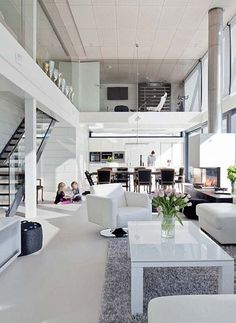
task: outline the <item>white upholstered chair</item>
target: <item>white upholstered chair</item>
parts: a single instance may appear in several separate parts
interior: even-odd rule
[[[199,223],[200,227],[216,240],[222,244],[236,244],[236,204],[230,203],[205,203],[196,205],[196,213],[199,218]]]
[[[111,184],[96,185],[91,187],[91,194],[86,195],[88,220],[93,223],[97,224],[104,228],[109,229],[101,231],[101,234],[105,236],[121,236],[125,233],[121,229],[127,227],[128,221],[143,221],[152,219],[151,201],[146,193],[144,194],[125,191],[119,183]]]

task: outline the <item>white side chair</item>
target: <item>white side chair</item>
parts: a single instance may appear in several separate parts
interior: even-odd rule
[[[148,309],[148,323],[224,323],[236,323],[236,295],[191,295],[185,296],[171,296],[154,298],[149,302]]]
[[[154,107],[147,107],[147,109],[148,111],[159,112],[161,111],[166,101],[167,97],[167,93],[165,91],[165,93],[161,98],[160,102],[159,102],[158,106]]]
[[[91,194],[86,195],[88,220],[93,223],[97,224],[106,229],[101,231],[101,235],[108,237],[117,236],[122,236],[128,233],[122,229],[127,227],[128,221],[147,221],[152,219],[152,214],[151,201],[146,193],[140,193],[128,192],[123,189],[121,184],[118,183],[114,184],[110,184],[96,185],[91,187]]]

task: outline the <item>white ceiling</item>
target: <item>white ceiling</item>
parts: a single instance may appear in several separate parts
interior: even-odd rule
[[[173,59],[144,59],[138,60],[138,68],[137,65],[137,60],[131,60],[125,59],[113,60],[105,59],[101,61],[101,71],[100,73],[101,83],[137,83],[137,67],[138,69],[138,82],[149,82],[153,81],[172,82],[178,82],[184,80],[186,76],[191,69],[196,63],[196,60],[190,59],[181,60]]]
[[[224,10],[224,21],[225,25],[236,13],[236,0],[43,0],[55,25],[55,26],[68,50],[70,57],[66,55],[43,19],[39,23],[39,37],[41,45],[40,53],[47,59],[67,59],[87,61],[101,61],[101,83],[136,83],[136,59],[139,58],[139,81],[165,81],[175,82],[182,81],[195,64],[197,60],[201,58],[207,50],[208,34],[208,9],[214,6],[222,6]],[[139,46],[138,51],[135,46],[137,42]]]
[[[217,6],[221,6],[225,8],[224,16],[225,24],[236,12],[236,0],[68,0],[74,20],[78,28],[85,51],[85,55],[81,59],[131,59],[136,58],[135,42],[139,43],[139,53],[138,55],[140,59],[199,59],[207,49],[207,14],[210,7]],[[63,4],[63,0],[54,0],[57,2]]]

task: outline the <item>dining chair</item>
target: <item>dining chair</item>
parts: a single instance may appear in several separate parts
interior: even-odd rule
[[[130,175],[126,172],[128,172],[128,168],[126,167],[118,167],[116,171],[120,173],[116,173],[115,176],[114,182],[117,183],[121,183],[123,188],[124,187],[125,187],[127,192],[128,189],[130,192]]]
[[[40,179],[36,179],[36,200],[38,205],[39,201],[39,192],[41,189],[41,201],[44,202],[44,186],[42,184],[42,179],[38,178]],[[23,203],[25,200],[25,193],[23,196]]]
[[[111,183],[111,170],[109,169],[98,169],[97,172],[97,184],[107,184]]]
[[[138,192],[140,192],[140,186],[146,186],[150,194],[152,185],[152,180],[151,173],[152,173],[151,169],[139,169],[137,173],[138,175],[138,182],[137,184],[138,188]]]
[[[179,170],[179,172],[176,177],[175,182],[177,185],[178,183],[178,188],[183,194],[184,188],[183,186],[184,182],[184,167],[180,167]]]
[[[135,193],[137,191],[138,179],[138,170],[142,169],[146,169],[145,167],[141,166],[139,167],[134,167],[133,181],[134,189]]]
[[[41,200],[43,203],[44,199],[44,186],[42,184],[42,178],[41,180],[40,178],[36,180],[36,189],[37,195],[36,200],[37,198],[37,204],[38,202],[38,194],[40,190],[41,192]]]
[[[88,182],[90,186],[93,186],[94,184],[94,182],[91,175],[88,171],[85,171],[85,175]]]
[[[174,189],[175,181],[175,170],[170,168],[164,168],[162,169],[161,169],[159,182],[159,186],[163,187],[161,188],[166,188],[168,186],[172,186]]]

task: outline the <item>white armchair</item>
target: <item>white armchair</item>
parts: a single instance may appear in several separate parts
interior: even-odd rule
[[[93,223],[97,224],[109,230],[100,231],[103,236],[122,236],[125,232],[121,229],[127,227],[128,221],[143,221],[152,219],[151,201],[147,194],[140,193],[128,192],[123,189],[121,184],[105,184],[101,185],[96,185],[91,187],[91,194],[86,195],[88,220]]]

